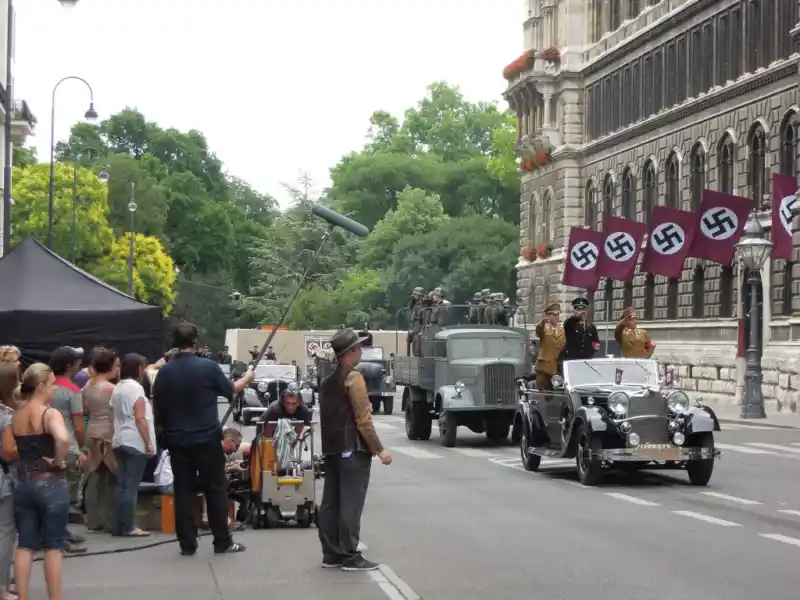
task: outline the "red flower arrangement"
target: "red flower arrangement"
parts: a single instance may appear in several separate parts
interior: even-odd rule
[[[536,50],[528,50],[521,55],[503,69],[503,77],[509,81],[515,78],[532,66],[536,56]]]
[[[530,247],[525,247],[522,252],[522,258],[532,263],[536,258],[536,252]]]
[[[551,244],[545,242],[540,244],[536,248],[536,254],[538,258],[544,259],[549,257],[551,253],[553,248]]]
[[[560,51],[556,46],[552,46],[539,53],[539,57],[547,62],[558,63],[560,62]]]
[[[550,163],[551,159],[550,154],[546,152],[538,152],[527,158],[523,158],[520,163],[520,172],[530,172],[535,170]]]

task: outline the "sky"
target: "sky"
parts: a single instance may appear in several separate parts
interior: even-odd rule
[[[74,8],[64,9],[57,0],[14,0],[17,13],[16,39],[15,98],[26,100],[39,121],[30,144],[37,148],[40,160],[49,160],[51,94],[55,83],[65,76],[82,76],[93,88],[95,105],[101,119],[129,106],[165,128],[201,130],[229,173],[243,179],[260,192],[272,194],[283,206],[290,200],[282,184],[295,184],[302,173],[310,175],[315,193],[329,185],[329,171],[344,154],[362,148],[372,112],[380,108],[398,116],[424,96],[427,84],[440,79],[459,86],[468,100],[502,100],[502,68],[521,54],[524,4],[521,0],[176,0],[80,0]],[[71,125],[82,119],[89,102],[89,90],[79,81],[67,81],[58,88],[55,105],[55,140],[68,138]]]

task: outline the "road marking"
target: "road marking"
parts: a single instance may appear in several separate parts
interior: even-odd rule
[[[390,452],[397,452],[413,458],[425,460],[432,459],[440,459],[444,457],[420,448],[409,446],[393,446],[390,450]]]
[[[720,423],[721,431],[734,430],[773,430],[776,428],[764,426],[750,425],[736,425]]]
[[[380,564],[378,570],[369,572],[371,578],[378,583],[381,588],[388,597],[393,600],[421,600],[420,596],[386,564]]]
[[[775,453],[755,448],[751,448],[743,446],[728,444],[719,443],[715,443],[716,448],[728,451],[739,452],[747,454],[776,455]]]
[[[790,537],[779,534],[759,534],[759,536],[776,541],[800,547],[800,539]]]
[[[625,501],[631,503],[643,506],[660,506],[660,504],[625,494],[621,493],[604,493],[608,496],[617,499]]]
[[[373,420],[373,425],[375,429],[387,431],[394,431],[398,429],[398,427],[382,421]]]
[[[727,527],[741,527],[740,524],[720,519],[700,513],[689,511],[670,511],[674,514],[696,519],[702,521],[709,523]]]
[[[785,509],[781,509],[777,511],[784,514],[795,516],[796,516],[800,517],[800,510]]]
[[[494,454],[491,452],[483,449],[475,448],[452,448],[451,450],[460,454],[471,457],[488,458]]]
[[[762,448],[779,451],[780,452],[788,452],[793,453],[800,454],[800,448],[796,448],[788,446],[775,444],[763,443],[748,443],[745,445],[755,447]]]
[[[762,504],[761,502],[715,492],[700,492],[701,494],[745,505],[758,505]]]
[[[790,445],[796,446],[800,446],[800,442],[790,442]]]

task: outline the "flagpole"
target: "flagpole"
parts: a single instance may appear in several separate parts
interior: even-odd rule
[[[607,357],[610,354],[609,349],[609,325],[612,312],[611,309],[611,298],[608,296],[613,296],[613,293],[609,295],[609,283],[611,279],[606,277],[604,290],[605,290],[606,317],[605,320],[605,353]]]

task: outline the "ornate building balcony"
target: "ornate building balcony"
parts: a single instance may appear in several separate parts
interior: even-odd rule
[[[11,130],[12,142],[20,144],[25,142],[28,136],[32,135],[37,121],[30,109],[26,101],[22,100],[16,100],[14,111],[12,115]]]

